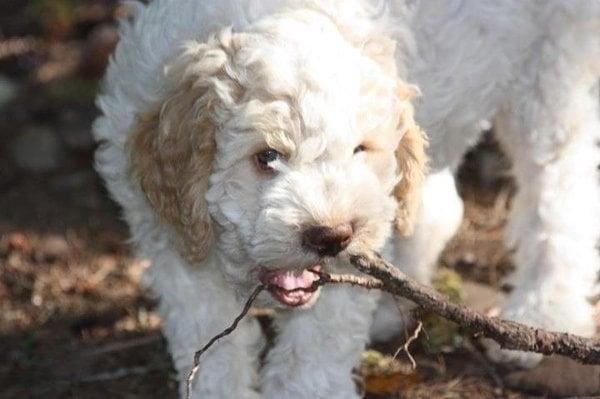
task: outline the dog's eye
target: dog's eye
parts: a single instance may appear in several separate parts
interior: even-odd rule
[[[271,149],[267,149],[256,154],[255,159],[257,165],[260,170],[265,171],[273,171],[269,164],[281,158],[281,154],[275,150]]]
[[[355,154],[361,152],[363,152],[367,150],[367,147],[365,145],[361,144],[356,147],[355,148],[353,152]]]

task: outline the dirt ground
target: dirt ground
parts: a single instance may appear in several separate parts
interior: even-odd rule
[[[176,377],[160,330],[155,301],[137,286],[144,264],[134,260],[127,242],[127,229],[93,169],[94,144],[89,129],[97,111],[92,103],[104,68],[116,40],[115,17],[126,12],[112,0],[3,0],[0,6],[0,354],[0,398],[176,398]],[[388,356],[404,343],[405,336],[375,347],[379,352],[366,352],[362,367],[357,372],[357,384],[372,398],[524,398],[534,392],[545,397],[549,392],[569,396],[595,393],[549,384],[546,373],[514,375],[487,362],[476,342],[453,327],[426,315],[425,331],[411,347],[417,366],[414,372],[404,352],[394,361]],[[514,186],[507,174],[509,166],[489,136],[468,156],[460,172],[460,189],[466,201],[466,218],[456,238],[448,246],[440,261],[442,286],[458,286],[459,296],[485,310],[493,307],[505,288],[501,280],[513,267],[501,239]],[[548,366],[564,378],[567,373],[600,379],[598,369],[555,365]]]

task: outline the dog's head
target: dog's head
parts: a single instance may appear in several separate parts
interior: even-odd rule
[[[272,291],[274,297],[286,305],[304,305],[312,294],[299,290],[286,294],[289,289],[308,286],[316,278],[312,272],[323,265],[324,259],[334,257],[350,244],[375,249],[382,247],[393,225],[403,234],[410,233],[418,202],[418,189],[425,169],[424,136],[414,121],[411,102],[415,89],[397,79],[394,63],[394,45],[386,38],[376,38],[360,46],[352,45],[328,18],[300,15],[259,24],[249,32],[237,33],[225,29],[204,43],[188,43],[183,54],[166,71],[166,100],[152,112],[141,116],[129,142],[132,173],[146,195],[160,222],[172,231],[182,253],[192,263],[199,263],[213,250],[226,260],[226,274],[247,283],[261,279],[278,288]]]

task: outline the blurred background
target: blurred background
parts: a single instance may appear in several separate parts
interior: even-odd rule
[[[102,75],[118,37],[116,18],[127,16],[127,9],[113,0],[0,0],[0,354],[0,398],[176,398],[177,385],[152,298],[137,286],[144,264],[134,260],[127,242],[127,229],[93,169],[94,142],[91,133],[91,124],[97,114],[93,99],[100,88]],[[406,356],[390,357],[405,340],[404,336],[366,352],[356,379],[370,398],[473,398],[524,397],[523,389],[543,393],[567,388],[549,386],[548,379],[529,375],[509,378],[484,358],[476,344],[462,334],[456,326],[425,315],[425,333],[411,347],[419,366],[413,372]],[[514,186],[508,175],[510,164],[499,151],[490,133],[468,156],[459,174],[461,192],[466,201],[466,218],[456,238],[449,245],[442,258],[436,286],[456,299],[492,313],[506,288],[501,280],[512,268],[510,256],[500,244]],[[266,331],[270,333],[268,312],[258,312]],[[586,376],[578,368],[573,374]],[[558,368],[562,376],[569,372]]]
[[[94,102],[105,66],[118,38],[115,18],[127,14],[114,0],[1,0],[0,5],[0,354],[0,398],[43,397],[47,398],[174,397],[176,391],[170,363],[159,332],[159,322],[152,302],[140,293],[137,283],[142,266],[132,260],[127,243],[127,229],[119,218],[118,208],[110,200],[93,168],[94,143],[90,126],[97,113]]]

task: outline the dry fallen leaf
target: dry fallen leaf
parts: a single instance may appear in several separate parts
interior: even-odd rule
[[[423,378],[416,372],[408,375],[401,373],[397,373],[386,375],[375,375],[365,378],[366,393],[376,395],[381,395],[402,393],[414,387],[423,381]]]
[[[377,395],[395,394],[403,392],[422,382],[423,378],[418,371],[413,370],[411,364],[407,362],[402,362],[390,356],[386,355],[374,350],[368,350],[363,353],[359,370],[359,373],[364,379],[366,393]]]

